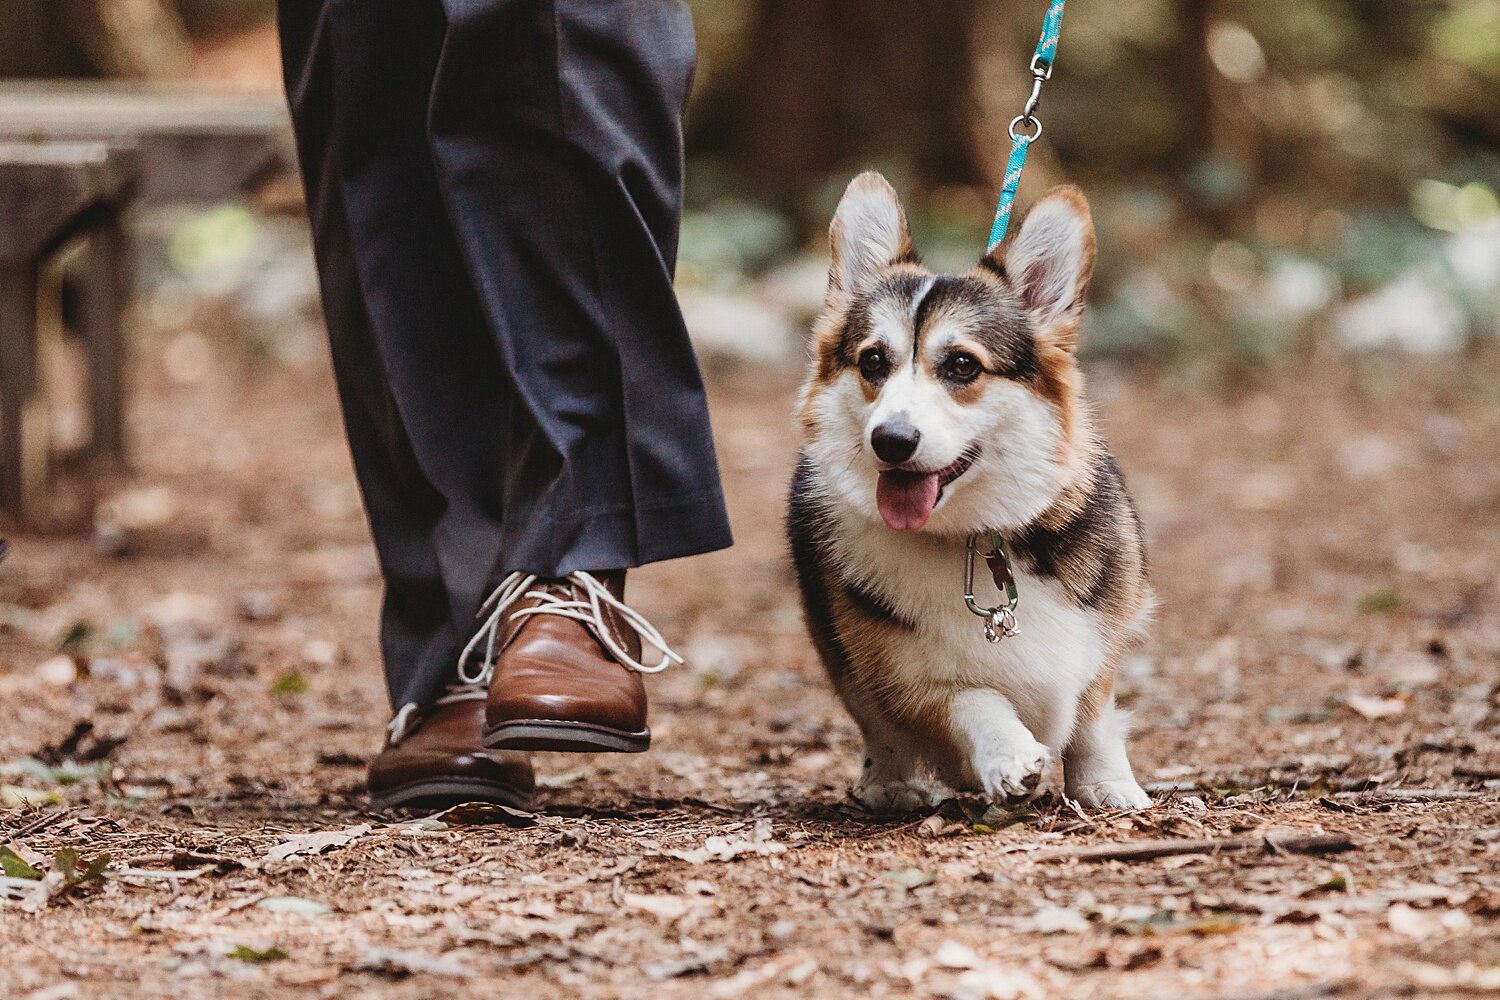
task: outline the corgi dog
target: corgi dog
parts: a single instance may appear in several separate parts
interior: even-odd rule
[[[910,811],[937,803],[948,789],[1002,799],[1029,794],[1053,759],[1062,757],[1066,795],[1087,808],[1141,808],[1150,805],[1127,760],[1124,719],[1114,703],[1113,683],[1122,652],[1143,635],[1152,606],[1141,525],[1114,460],[1091,420],[1075,355],[1083,302],[1095,259],[1095,235],[1087,201],[1075,187],[1056,188],[1033,208],[1015,238],[961,275],[935,275],[919,263],[897,194],[879,173],[864,173],[851,182],[830,225],[831,263],[824,311],[814,329],[810,370],[798,402],[804,449],[790,491],[787,528],[809,630],[836,690],[861,729],[866,751],[854,797],[876,812]],[[1017,632],[996,641],[964,601],[967,539],[1000,540],[1018,592]],[[1001,587],[983,572],[971,589],[978,607],[1002,607]]]

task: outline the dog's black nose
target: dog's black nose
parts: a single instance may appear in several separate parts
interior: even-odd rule
[[[880,460],[890,464],[899,464],[909,460],[916,451],[920,440],[920,432],[905,419],[897,418],[885,422],[877,426],[872,433],[871,442],[873,449]]]

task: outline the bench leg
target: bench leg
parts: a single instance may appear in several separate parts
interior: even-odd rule
[[[86,250],[86,275],[80,289],[80,317],[83,336],[88,346],[92,442],[95,456],[121,462],[125,456],[124,413],[126,351],[123,325],[129,286],[126,239],[119,210],[113,208],[89,232]]]
[[[20,517],[26,514],[22,507],[32,492],[28,468],[28,458],[24,423],[27,406],[35,390],[36,358],[37,273],[35,264],[0,266],[0,506]]]

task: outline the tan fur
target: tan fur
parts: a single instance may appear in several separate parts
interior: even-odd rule
[[[1084,724],[1094,721],[1112,704],[1117,671],[1115,661],[1111,659],[1104,664],[1099,673],[1080,698],[1078,710],[1078,724]]]

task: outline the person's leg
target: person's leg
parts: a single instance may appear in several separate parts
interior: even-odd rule
[[[430,109],[431,143],[450,217],[486,317],[522,403],[540,427],[540,434],[508,470],[502,568],[555,577],[577,570],[619,569],[723,547],[730,543],[702,382],[672,288],[682,187],[681,120],[696,57],[691,16],[679,0],[442,0],[448,23]]]
[[[386,586],[380,641],[390,696],[401,709],[369,774],[376,807],[435,805],[477,799],[527,806],[533,778],[525,756],[483,750],[483,690],[456,697],[452,691],[458,651],[473,628],[473,617],[498,556],[502,448],[498,428],[504,426],[512,398],[448,229],[426,150],[425,108],[444,27],[438,0],[284,0],[279,11],[288,96],[297,135],[335,370],[345,423]]]
[[[392,703],[429,702],[449,678],[499,558],[502,510],[501,485],[506,456],[503,431],[515,418],[506,376],[475,299],[439,195],[426,140],[426,107],[446,25],[437,0],[284,0],[279,11],[287,87],[299,144],[335,367],[347,430],[387,587],[381,639]]]
[[[679,0],[442,0],[448,24],[430,106],[430,140],[451,222],[503,361],[538,432],[510,448],[501,568],[521,573],[503,593],[486,626],[487,746],[516,749],[640,751],[650,744],[642,674],[670,655],[660,637],[623,603],[623,573],[608,572],[724,547],[730,542],[702,382],[672,289],[682,186],[681,118],[696,58],[690,14]],[[521,585],[531,573],[542,579],[532,588]]]

